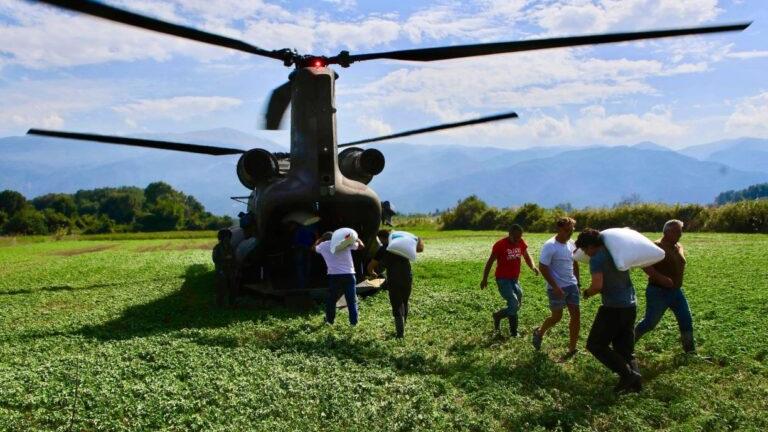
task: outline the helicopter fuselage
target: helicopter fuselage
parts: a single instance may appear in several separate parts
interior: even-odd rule
[[[354,228],[368,248],[373,245],[381,219],[381,203],[376,193],[365,184],[345,177],[340,170],[336,135],[335,72],[327,67],[303,67],[291,74],[292,95],[291,102],[291,137],[290,168],[284,175],[264,181],[256,186],[252,202],[256,225],[255,235],[263,242],[266,255],[274,255],[289,252],[291,246],[283,232],[287,229],[283,217],[292,212],[301,211],[318,216],[317,230],[318,234],[344,227]],[[362,255],[355,259],[357,273],[362,277]]]

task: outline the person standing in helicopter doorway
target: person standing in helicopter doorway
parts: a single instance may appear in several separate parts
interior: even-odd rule
[[[356,281],[352,250],[360,250],[365,247],[362,241],[358,239],[355,243],[337,252],[332,252],[331,245],[332,232],[325,232],[315,243],[312,249],[323,257],[326,264],[329,284],[329,289],[326,301],[326,323],[333,324],[336,316],[336,302],[342,292],[347,304],[350,325],[356,326],[358,322],[358,313],[356,293]]]
[[[484,269],[480,288],[485,289],[487,285],[488,274],[495,261],[496,265],[495,277],[500,295],[506,301],[507,306],[493,313],[494,330],[499,333],[501,320],[506,316],[509,322],[510,337],[518,337],[518,312],[521,305],[523,293],[519,283],[519,279],[521,268],[521,258],[525,260],[527,266],[538,276],[539,272],[535,267],[528,251],[526,242],[522,239],[523,229],[519,224],[513,224],[508,232],[508,236],[501,239],[494,244]]]
[[[376,269],[386,271],[386,285],[393,314],[397,338],[403,338],[405,326],[407,320],[413,279],[411,265],[409,259],[391,252],[387,250],[389,242],[390,230],[379,230],[377,236],[382,245],[377,252],[374,258],[369,263],[367,269],[368,274],[376,276]],[[418,238],[416,246],[417,254],[424,251],[424,239]]]
[[[218,231],[218,244],[215,245],[212,252],[212,257],[215,267],[215,280],[216,304],[220,307],[225,306],[226,301],[230,306],[235,304],[234,278],[235,266],[236,266],[234,249],[231,244],[232,232],[228,229],[222,229]]]

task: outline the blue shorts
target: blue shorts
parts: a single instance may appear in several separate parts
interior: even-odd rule
[[[564,294],[564,298],[557,298],[554,294],[553,290],[547,287],[547,291],[550,307],[551,310],[562,310],[568,305],[572,305],[579,306],[580,302],[580,292],[577,285],[569,285],[562,288]]]

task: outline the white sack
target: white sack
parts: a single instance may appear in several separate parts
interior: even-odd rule
[[[350,228],[340,228],[333,232],[330,245],[331,250],[334,254],[342,251],[356,243],[358,239],[358,235],[356,231]]]
[[[395,231],[390,233],[388,241],[387,251],[406,258],[412,261],[416,260],[418,237],[410,233],[403,231]]]
[[[590,259],[590,258],[582,249],[578,249],[574,252],[573,256],[573,260],[582,263],[588,264]]]
[[[640,233],[629,228],[612,228],[601,231],[601,237],[604,244],[610,253],[617,268],[623,272],[631,268],[646,267],[656,263],[664,259],[665,255],[664,250],[660,248]]]

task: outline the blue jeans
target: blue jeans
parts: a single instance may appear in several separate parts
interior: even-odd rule
[[[693,332],[692,317],[687,300],[682,289],[669,289],[656,286],[652,284],[648,284],[646,291],[646,310],[644,318],[638,323],[635,329],[635,338],[638,339],[643,335],[655,328],[658,323],[667,309],[671,309],[677,320],[679,328],[681,333]]]
[[[507,316],[516,316],[520,307],[523,293],[521,287],[516,279],[509,279],[497,278],[496,281],[500,295],[506,300],[507,304],[506,312]]]
[[[354,274],[344,274],[342,275],[328,275],[329,285],[328,295],[326,301],[326,321],[333,324],[335,320],[336,310],[336,302],[342,292],[345,297],[349,314],[349,321],[352,326],[358,324],[358,312],[356,300],[356,280]]]
[[[567,304],[574,305],[578,307],[580,303],[580,293],[577,285],[569,285],[561,288],[564,293],[564,298],[558,298],[554,295],[554,291],[548,287],[547,291],[551,311],[552,310],[561,310],[565,308]]]

